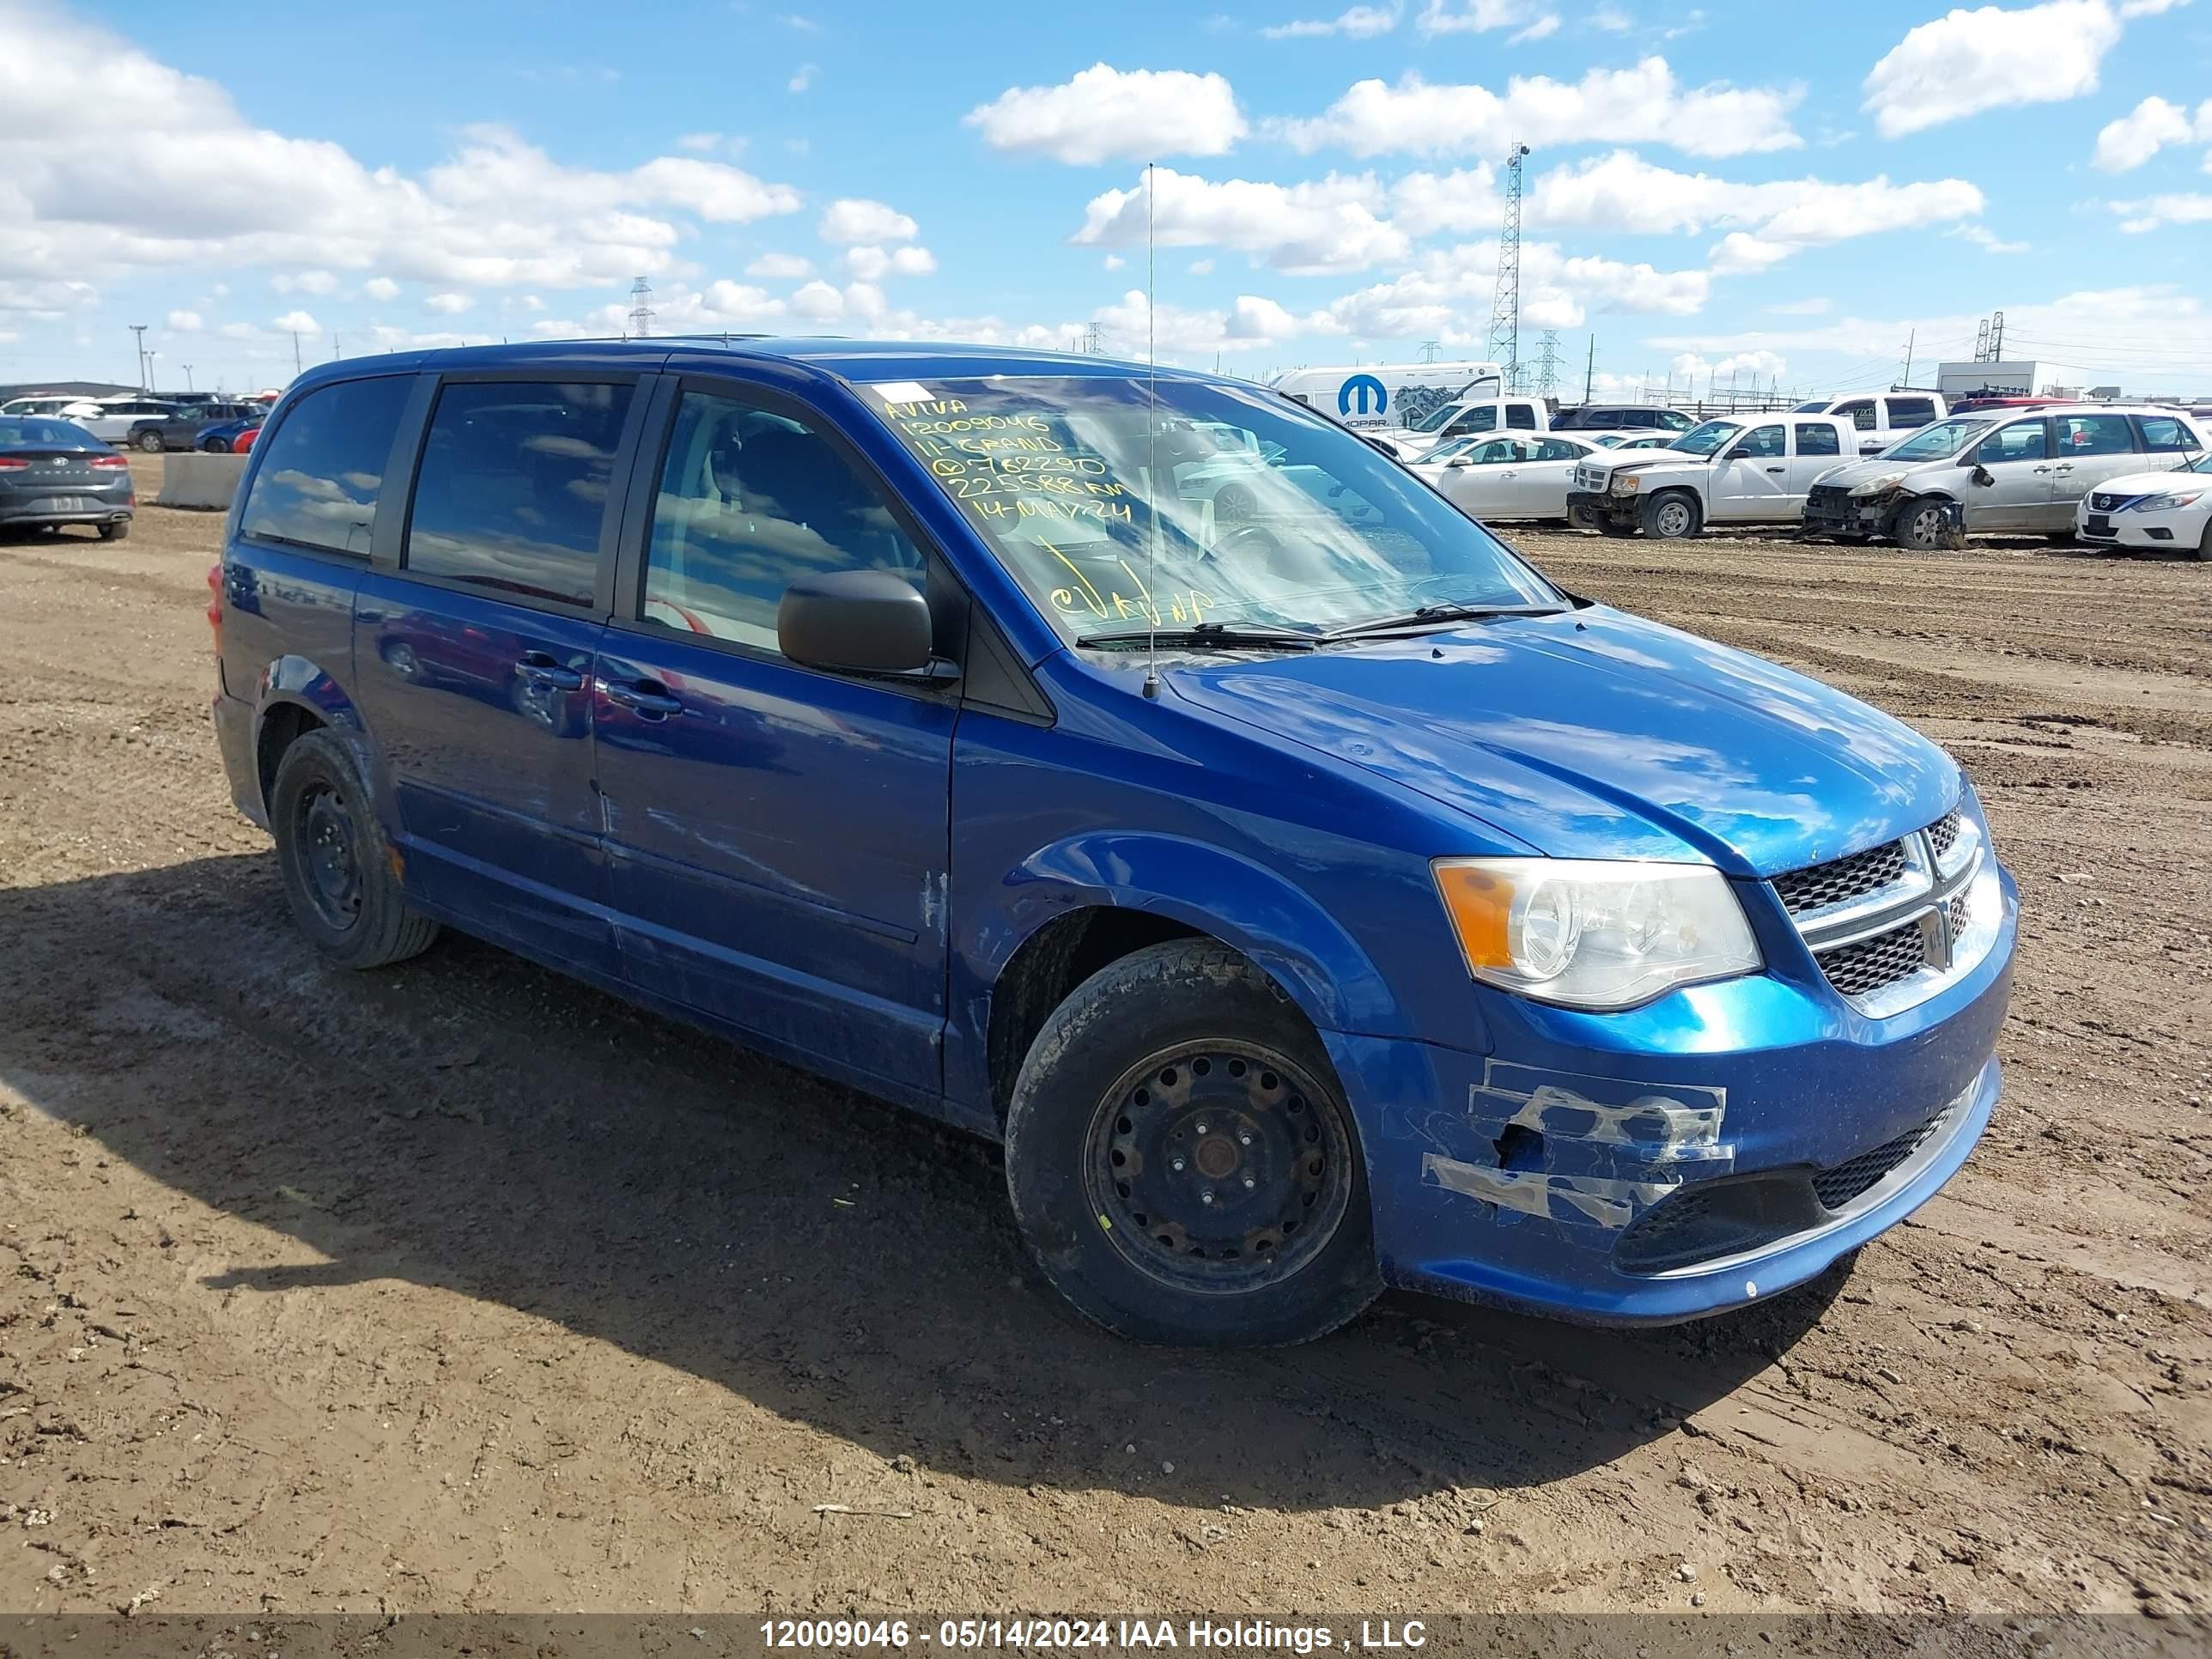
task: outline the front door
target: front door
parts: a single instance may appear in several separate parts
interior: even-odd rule
[[[1791,422],[1791,453],[1787,489],[1796,512],[1801,514],[1814,479],[1844,460],[1837,428],[1826,420]]]
[[[1789,461],[1784,425],[1777,421],[1753,428],[1734,441],[1717,471],[1707,517],[1741,520],[1771,520],[1789,517]]]
[[[2144,469],[2145,459],[2137,450],[2138,436],[2127,415],[2116,411],[2055,416],[2052,421],[2053,447],[2051,499],[2040,521],[2031,527],[2049,531],[2071,530],[2081,499],[2107,479]]]
[[[2052,470],[2045,419],[2038,416],[2007,423],[1984,437],[1975,450],[1975,463],[1990,481],[1983,483],[1971,469],[1960,488],[1964,505],[1964,526],[1969,532],[2040,529],[2049,514],[2052,492]]]
[[[640,580],[617,606],[597,665],[596,745],[623,972],[646,990],[718,1017],[792,1057],[894,1095],[937,1097],[945,1005],[951,756],[957,698],[937,686],[845,677],[799,666],[779,652],[775,617],[784,589],[799,576],[851,568],[890,568],[929,589],[928,562],[903,518],[846,441],[817,413],[782,396],[720,379],[684,382],[666,423]]]
[[[447,381],[430,416],[398,569],[372,568],[356,588],[354,651],[358,701],[390,773],[409,884],[471,930],[563,965],[611,974],[615,951],[606,916],[599,805],[592,787],[590,676],[611,582],[611,501],[637,391],[633,383],[554,383],[504,380]]]

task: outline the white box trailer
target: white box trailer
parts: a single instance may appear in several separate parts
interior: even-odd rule
[[[1503,368],[1487,361],[1307,368],[1285,372],[1273,383],[1275,391],[1319,410],[1346,425],[1385,434],[1409,428],[1447,404],[1465,398],[1500,396],[1504,391]]]

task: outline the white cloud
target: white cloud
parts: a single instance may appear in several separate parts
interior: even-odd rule
[[[1523,38],[1542,38],[1528,33],[1528,27],[1549,21],[1551,27],[1557,27],[1557,17],[1545,13],[1534,0],[1427,0],[1416,19],[1416,28],[1425,35],[1464,33],[1483,33],[1507,27],[1522,27]]]
[[[723,140],[723,134],[713,131],[699,131],[679,136],[676,142],[678,148],[693,152],[710,152],[719,148]]]
[[[879,246],[866,245],[848,248],[843,260],[854,276],[866,283],[878,282],[887,276],[918,276],[929,275],[936,270],[936,261],[927,247],[907,246],[888,250]]]
[[[310,334],[321,332],[320,326],[312,314],[301,309],[295,309],[274,319],[270,325],[278,331]]]
[[[1378,216],[1385,195],[1371,175],[1329,175],[1321,181],[1288,185],[1240,179],[1214,181],[1158,167],[1150,174],[1154,181],[1153,233],[1160,244],[1170,246],[1221,246],[1249,253],[1255,260],[1297,275],[1352,270],[1404,257],[1410,246],[1408,236]],[[1130,189],[1105,191],[1088,203],[1085,222],[1071,240],[1079,246],[1141,246],[1146,236],[1146,198],[1142,179]]]
[[[772,252],[757,258],[745,267],[744,274],[752,277],[771,280],[794,280],[805,278],[813,274],[811,262],[801,257],[787,253]]]
[[[1602,32],[1625,33],[1635,27],[1634,19],[1618,7],[1611,4],[1601,4],[1589,19],[1590,26]]]
[[[1354,38],[1370,38],[1391,32],[1397,27],[1402,14],[1402,0],[1390,5],[1356,4],[1334,18],[1300,20],[1261,28],[1261,37],[1271,40],[1340,35]]]
[[[1509,37],[1508,45],[1526,44],[1543,40],[1556,33],[1561,26],[1561,21],[1558,15],[1551,14],[1541,16]]]
[[[428,295],[423,301],[426,308],[447,315],[457,314],[470,308],[472,302],[468,295],[456,292],[441,292]]]
[[[2097,89],[2102,59],[2121,37],[2121,18],[2107,0],[2050,0],[2015,10],[1991,5],[1972,10],[1960,9],[1911,30],[1865,76],[1863,106],[1874,113],[1881,135],[1893,138],[1997,107],[2066,100]]]
[[[798,210],[797,191],[697,159],[664,158],[627,171],[568,167],[500,127],[464,127],[459,148],[426,172],[368,167],[338,143],[290,137],[247,123],[220,84],[172,69],[89,17],[15,0],[0,11],[0,275],[80,276],[212,265],[353,272],[378,269],[402,279],[459,287],[607,285],[678,266],[678,247],[700,217],[736,222]],[[111,136],[82,118],[86,108],[129,107],[135,161],[117,167]]]
[[[180,332],[198,332],[204,327],[204,319],[198,313],[186,309],[172,310],[167,317],[167,325],[170,330]]]
[[[1228,81],[1217,73],[1199,74],[1181,70],[1120,70],[1101,61],[1057,86],[1010,88],[963,118],[995,149],[1047,155],[1070,164],[1092,164],[1115,158],[1146,158],[1164,155],[1216,155],[1228,151],[1249,130]]]
[[[2191,0],[2122,0],[2118,13],[2124,19],[2160,15],[2191,3]]]
[[[1831,244],[1859,236],[1959,221],[1978,216],[1986,205],[1981,190],[1960,178],[1893,185],[1885,175],[1858,183],[1833,183],[1816,179],[1742,183],[1661,167],[1628,151],[1617,151],[1578,165],[1556,168],[1540,176],[1530,191],[1525,211],[1528,224],[1543,227],[1587,227],[1640,234],[1681,234],[1735,227],[1711,252],[1717,271],[1738,274],[1767,268],[1803,247]]]
[[[1832,301],[1825,297],[1808,297],[1800,300],[1778,303],[1764,307],[1768,313],[1778,315],[1801,316],[1814,316],[1826,314],[1832,307]]]
[[[2141,166],[2166,146],[2202,143],[2212,145],[2212,100],[2208,100],[2197,108],[2193,119],[2185,109],[2158,96],[2145,97],[2130,112],[2107,124],[2098,133],[2094,164],[2106,172],[2125,172]]]
[[[2145,199],[2111,204],[2114,210],[2124,216],[2119,228],[2125,232],[2137,234],[2166,226],[2212,223],[2212,194],[2197,193],[2161,194]]]
[[[799,14],[787,13],[780,15],[778,20],[788,27],[805,33],[819,33],[820,24],[812,18]]]
[[[787,81],[787,92],[795,94],[804,94],[810,90],[818,75],[818,66],[811,62],[801,64]]]
[[[400,291],[399,284],[389,277],[377,276],[362,283],[361,291],[363,296],[375,301],[387,302],[396,298]]]
[[[279,294],[288,295],[295,293],[320,295],[332,294],[339,285],[339,279],[332,272],[320,269],[288,274],[280,274],[271,279],[271,286]]]
[[[1708,395],[1716,387],[1726,389],[1732,384],[1746,388],[1763,383],[1772,386],[1787,369],[1787,358],[1768,349],[1755,349],[1729,355],[1714,362],[1690,351],[1678,354],[1670,360],[1666,384],[1670,387],[1679,381],[1686,388],[1685,397],[1694,396],[1698,382],[1704,381]]]
[[[825,242],[843,246],[911,241],[920,234],[915,220],[884,204],[865,198],[840,198],[831,203],[820,219],[817,232]]]
[[[1802,95],[1801,88],[1737,88],[1719,82],[1692,89],[1682,88],[1664,59],[1653,56],[1626,70],[1590,70],[1577,82],[1564,82],[1543,76],[1511,78],[1503,95],[1477,84],[1432,84],[1410,71],[1394,86],[1375,78],[1355,83],[1320,117],[1270,123],[1270,131],[1304,152],[1338,144],[1364,156],[1391,152],[1426,155],[1498,154],[1516,140],[1534,145],[1605,143],[1658,143],[1698,155],[1722,155],[1796,148],[1801,143],[1787,117]]]
[[[1215,261],[1210,258],[1192,261],[1188,268],[1188,274],[1199,276],[1211,276],[1215,269]]]
[[[1980,224],[1966,224],[1955,227],[1945,234],[1948,236],[1967,241],[1992,254],[2002,255],[2021,254],[2032,250],[2028,242],[2004,240]]]
[[[1122,256],[1116,254],[1108,254],[1102,261],[1103,269],[1109,272],[1118,270],[1125,267],[1126,261]]]

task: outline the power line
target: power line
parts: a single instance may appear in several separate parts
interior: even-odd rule
[[[1516,143],[1507,165],[1507,193],[1501,232],[1497,283],[1489,337],[1489,356],[1503,368],[1505,390],[1521,391],[1518,349],[1522,197],[1522,161],[1530,152],[1526,145]]]

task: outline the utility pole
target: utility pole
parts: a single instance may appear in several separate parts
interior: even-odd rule
[[[143,337],[149,325],[128,325],[135,336],[139,388],[142,392],[149,389],[149,376],[144,350]]]
[[[1586,367],[1585,386],[1583,402],[1588,403],[1591,395],[1594,379],[1595,332],[1589,336]]]
[[[158,349],[149,349],[145,355],[145,390],[150,391],[154,374],[154,360],[158,357]]]
[[[303,364],[299,331],[295,330],[291,332],[295,347],[295,377],[303,371]]]
[[[1490,356],[1502,365],[1506,391],[1516,392],[1522,390],[1518,348],[1523,173],[1522,161],[1530,152],[1527,145],[1516,143],[1507,164],[1507,193],[1500,240],[1496,290],[1489,338]]]
[[[1911,382],[1911,368],[1917,336],[1917,329],[1909,330],[1907,350],[1905,360],[1904,372],[1901,386],[1910,388]]]
[[[189,363],[184,363],[182,367],[187,380],[187,388],[189,393],[196,391],[192,380],[193,366]]]

